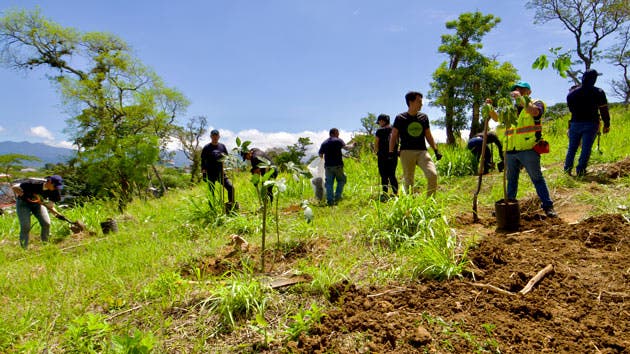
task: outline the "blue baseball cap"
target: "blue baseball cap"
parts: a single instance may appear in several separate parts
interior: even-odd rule
[[[531,90],[531,88],[530,84],[524,81],[519,81],[512,85],[510,90],[514,90],[519,87],[522,88],[526,88],[530,90]]]
[[[46,179],[52,183],[55,188],[59,190],[63,189],[63,180],[61,176],[57,175],[53,175],[51,176],[47,176]]]

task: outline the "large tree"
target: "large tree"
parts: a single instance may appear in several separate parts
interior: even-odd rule
[[[611,48],[606,57],[613,65],[618,66],[621,70],[621,79],[611,79],[611,85],[614,95],[622,99],[626,105],[630,104],[630,26],[626,26],[624,30],[619,33],[618,40],[615,45]]]
[[[434,73],[430,91],[428,96],[433,99],[432,105],[441,107],[445,114],[443,121],[438,119],[437,124],[446,128],[447,144],[454,144],[462,129],[468,128],[468,113],[473,111],[473,130],[479,129],[478,116],[479,108],[485,96],[492,96],[497,94],[497,90],[506,83],[499,80],[516,77],[515,71],[511,65],[500,64],[495,60],[484,57],[479,51],[482,47],[481,39],[499,23],[500,19],[492,15],[484,15],[479,12],[461,14],[457,20],[446,22],[446,29],[455,30],[454,34],[442,35],[442,43],[437,51],[448,55],[449,60],[442,63]],[[497,73],[501,74],[499,78],[495,77]]]
[[[563,51],[559,48],[555,48],[551,51],[554,57],[553,66],[563,77],[570,77],[574,83],[579,84],[581,75],[586,70],[590,69],[593,64],[601,59],[602,52],[606,49],[601,47],[602,42],[606,37],[619,31],[630,18],[630,7],[627,0],[587,0],[583,1],[571,0],[531,0],[527,2],[527,7],[535,10],[535,23],[546,23],[550,21],[560,21],[565,28],[571,33],[575,41],[575,49]],[[534,62],[534,67],[542,69],[549,64],[544,54]],[[573,68],[574,64],[583,65],[583,69]]]
[[[62,26],[42,16],[39,11],[9,10],[0,20],[1,63],[17,70],[28,70],[41,67],[49,69],[51,81],[60,89],[63,102],[72,116],[67,120],[68,126],[66,130],[78,147],[78,162],[84,172],[87,183],[95,196],[113,196],[119,199],[121,209],[130,200],[134,190],[147,186],[147,170],[158,160],[160,149],[173,134],[175,117],[187,107],[188,103],[184,96],[177,90],[167,87],[157,75],[133,56],[129,47],[123,40],[112,34],[100,32],[83,32]]]
[[[191,182],[195,183],[201,181],[201,149],[202,149],[200,140],[202,136],[206,134],[207,130],[207,118],[203,116],[197,116],[189,119],[189,120],[184,127],[178,127],[176,135],[178,140],[181,145],[181,149],[188,160],[191,161]]]

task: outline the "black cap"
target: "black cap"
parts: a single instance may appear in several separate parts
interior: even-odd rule
[[[213,129],[210,133],[211,137],[213,135],[219,135],[219,131],[215,129]]]
[[[379,121],[385,121],[388,125],[390,122],[390,116],[386,114],[380,114],[377,118],[376,124],[377,122],[377,125]]]

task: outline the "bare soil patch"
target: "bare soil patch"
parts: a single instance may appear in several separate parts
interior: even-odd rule
[[[311,332],[288,344],[288,349],[295,352],[322,353],[327,352],[360,353],[472,352],[481,351],[508,353],[558,352],[575,353],[620,353],[630,351],[630,295],[629,222],[623,215],[613,214],[589,218],[578,223],[567,224],[561,220],[535,217],[526,221],[524,232],[509,234],[489,233],[469,255],[475,269],[470,279],[409,284],[386,288],[357,288],[353,284],[343,283],[331,290],[331,299],[336,305]],[[516,293],[537,273],[550,263],[555,269],[539,282],[529,294],[512,296],[471,285],[471,283],[487,284]]]

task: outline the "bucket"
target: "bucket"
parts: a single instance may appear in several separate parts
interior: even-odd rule
[[[518,231],[520,224],[520,210],[519,205],[517,200],[509,200],[506,202],[502,199],[495,203],[495,211],[497,223],[497,230],[510,231]]]
[[[100,223],[100,224],[103,234],[107,234],[111,232],[114,233],[118,232],[117,224],[115,220],[111,218],[110,218],[105,221]]]

